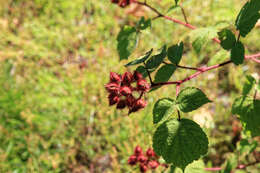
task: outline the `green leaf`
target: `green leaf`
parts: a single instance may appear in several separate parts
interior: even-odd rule
[[[182,56],[183,50],[183,42],[180,43],[175,45],[174,45],[168,48],[167,55],[169,60],[174,64],[179,64],[180,61]]]
[[[136,69],[136,71],[140,72],[144,78],[148,76],[148,74],[144,66],[138,66]]]
[[[222,31],[218,32],[219,40],[220,38],[221,43],[220,43],[222,47],[226,50],[230,50],[234,45],[236,42],[236,38],[234,34],[229,30],[227,29],[223,29]]]
[[[239,152],[242,154],[244,153],[249,154],[253,152],[256,148],[258,146],[258,142],[253,140],[250,144],[249,141],[246,139],[242,139],[241,141],[240,139],[238,150],[239,148]]]
[[[148,60],[146,64],[146,68],[151,69],[156,69],[163,61],[167,54],[167,50],[166,52],[167,49],[166,45],[164,45],[160,53],[156,55],[153,56],[149,59]]]
[[[202,159],[194,161],[186,167],[184,173],[207,173],[207,171],[205,171],[205,165]],[[183,172],[180,168],[176,168],[174,173],[183,173]]]
[[[210,59],[208,63],[208,67],[209,66],[215,65],[221,63],[229,57],[229,52],[225,51],[227,50],[222,49],[219,51],[211,58]]]
[[[245,52],[244,45],[239,41],[238,43],[237,41],[231,50],[231,58],[232,62],[236,65],[242,64],[244,60]]]
[[[146,19],[142,16],[138,23],[137,24],[137,28],[141,30],[144,30],[148,28],[149,27],[151,27],[151,19],[144,20]]]
[[[179,0],[175,0],[175,5],[178,5]]]
[[[241,31],[240,32],[240,35],[244,37],[252,30],[260,17],[259,10],[260,12],[260,1],[258,0],[250,0],[243,6],[238,15],[235,23],[237,30]]]
[[[177,99],[176,101],[179,108],[182,112],[190,112],[197,109],[203,105],[207,103],[211,102],[207,97],[200,89],[193,87],[187,87],[180,91],[179,96],[178,94]]]
[[[246,78],[246,82],[244,83],[243,90],[243,94],[244,96],[248,94],[249,94],[249,93],[255,84],[256,82],[255,78],[249,75],[247,75]]]
[[[246,131],[250,131],[252,136],[260,136],[260,100],[254,100],[254,99],[247,96],[245,96],[243,97],[237,98],[234,102],[232,106],[232,113],[240,116],[240,120],[244,123],[244,127]]]
[[[171,119],[162,123],[156,130],[153,137],[153,147],[157,155],[162,156],[164,160],[168,163],[172,163],[173,166],[180,167],[183,171],[187,165],[193,161],[198,159],[202,156],[206,154],[208,149],[208,139],[206,135],[203,131],[198,124],[191,120],[187,119],[182,119],[179,121],[175,119]]]
[[[125,67],[134,65],[139,64],[144,62],[149,58],[152,53],[153,49],[151,49],[151,50],[145,53],[146,54],[142,56],[133,61],[132,61],[125,65]]]
[[[168,81],[173,74],[176,69],[176,66],[171,64],[165,64],[167,65],[163,65],[162,68],[161,66],[155,75],[155,79],[154,82],[156,83],[160,82],[164,82]]]
[[[212,39],[217,36],[217,32],[216,28],[210,27],[206,28],[202,28],[196,29],[192,31],[191,32],[190,34],[192,38],[192,45],[197,54],[199,54],[203,46],[204,45],[211,39]]]
[[[120,58],[120,60],[127,59],[131,55],[132,51],[136,48],[138,40],[138,34],[135,28],[130,26],[124,26],[119,33],[117,39],[117,50],[119,54]]]
[[[174,111],[174,109],[175,101],[173,99],[167,98],[161,98],[163,99],[159,99],[155,104],[153,108],[153,123],[155,124],[159,122],[164,119],[168,118]]]

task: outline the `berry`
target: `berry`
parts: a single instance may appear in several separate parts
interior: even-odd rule
[[[137,83],[137,89],[140,91],[147,92],[148,91],[150,87],[148,83],[147,84],[146,80],[142,79],[140,80],[138,80]]]
[[[115,104],[118,103],[119,99],[119,98],[116,94],[112,93],[110,93],[108,97],[109,99],[109,104],[110,106]]]
[[[118,104],[117,102],[117,107],[115,108],[120,109],[124,109],[126,106],[126,101],[124,100],[119,100]]]
[[[147,165],[143,164],[140,164],[140,170],[142,173],[147,171],[148,169]]]
[[[124,86],[120,88],[120,94],[121,94],[125,96],[127,96],[131,94],[132,92],[131,88],[128,87],[128,86]]]
[[[133,82],[133,78],[134,80],[132,73],[130,72],[125,72],[122,77],[122,81],[124,85],[130,85],[131,82]]]
[[[148,148],[146,152],[147,157],[151,158],[156,156],[155,152],[154,151],[152,148]]]
[[[141,99],[137,100],[133,105],[134,106],[130,108],[129,113],[129,114],[133,112],[137,112],[139,110],[143,108],[147,105],[147,102],[145,100]]]
[[[143,155],[139,155],[138,157],[138,161],[141,163],[145,163],[149,160],[148,159],[147,157]]]
[[[106,90],[111,93],[111,92],[115,92],[115,93],[119,91],[119,85],[116,83],[112,83],[114,82],[110,83],[109,83],[105,85]]]
[[[148,165],[151,169],[155,169],[160,165],[158,161],[154,160],[150,160],[148,163]]]
[[[138,156],[143,154],[142,148],[140,146],[136,146],[134,152],[135,155]]]
[[[129,165],[135,165],[137,162],[137,157],[134,155],[133,155],[129,157],[128,162]]]
[[[131,95],[129,95],[126,100],[126,103],[128,107],[132,107],[135,102],[136,102],[135,98]]]
[[[121,76],[118,74],[114,72],[110,72],[110,82],[120,83],[121,81]]]

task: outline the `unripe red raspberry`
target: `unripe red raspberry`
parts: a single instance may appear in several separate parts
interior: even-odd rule
[[[133,82],[133,78],[134,80],[132,73],[130,72],[125,72],[122,77],[122,81],[124,85],[130,85],[131,82]]]
[[[136,156],[142,155],[143,153],[142,148],[141,147],[137,145],[135,148],[134,153]]]
[[[120,83],[121,81],[121,76],[118,74],[114,72],[110,72],[110,82]]]
[[[108,97],[109,100],[109,104],[110,106],[115,104],[118,103],[119,99],[119,97],[114,93],[110,93]]]
[[[118,104],[117,102],[117,107],[115,108],[120,109],[124,109],[126,106],[126,100],[119,100]]]
[[[141,163],[145,163],[149,160],[148,159],[147,157],[143,155],[139,155],[138,157],[138,161]]]
[[[125,95],[123,96],[127,96],[131,94],[132,92],[131,88],[127,86],[122,86],[120,89],[120,94]]]
[[[115,92],[115,93],[119,91],[119,84],[115,83],[111,82],[113,83],[109,83],[105,85],[106,90],[109,92]]]
[[[128,162],[129,165],[135,165],[137,162],[137,157],[134,155],[133,155],[129,157]]]
[[[143,77],[141,73],[137,71],[134,71],[134,72],[133,76],[136,81],[143,79]]]
[[[150,86],[146,81],[147,80],[142,79],[140,80],[138,80],[137,83],[137,88],[140,92],[141,91],[147,92],[149,90]]]
[[[156,155],[153,149],[152,148],[148,148],[146,152],[146,155],[150,158],[157,156]]]
[[[143,164],[140,164],[140,170],[142,173],[147,171],[148,169],[147,165]]]
[[[151,169],[155,169],[160,165],[158,161],[154,160],[150,160],[148,163],[148,165]]]

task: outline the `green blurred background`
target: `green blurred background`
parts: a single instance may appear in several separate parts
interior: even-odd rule
[[[145,149],[151,146],[153,129],[152,118],[152,106],[158,98],[175,96],[175,86],[170,86],[162,88],[146,96],[149,103],[145,109],[128,117],[126,111],[120,111],[108,106],[107,95],[103,85],[108,82],[110,71],[122,73],[126,70],[123,65],[128,61],[120,61],[116,49],[116,36],[124,24],[135,25],[141,16],[150,17],[155,15],[147,9],[134,6],[122,9],[106,0],[0,0],[0,173],[11,172],[17,173],[30,172],[134,172],[139,172],[126,164],[136,145],[140,145]],[[187,82],[183,86],[195,86],[203,90],[213,102],[204,106],[200,109],[184,116],[195,120],[203,126],[210,137],[210,150],[204,161],[206,166],[218,166],[224,163],[226,159],[232,152],[231,144],[234,137],[232,127],[237,120],[231,113],[231,105],[234,97],[241,93],[242,83],[245,79],[245,74],[260,73],[259,65],[247,60],[244,65],[237,67],[230,65],[218,70],[208,72],[191,81]],[[221,50],[220,46],[210,41],[203,48],[199,55],[191,47],[192,33],[189,29],[162,19],[158,19],[152,22],[152,28],[143,32],[138,46],[130,59],[138,57],[151,48],[159,49],[163,44],[171,45],[183,40],[185,45],[185,54],[180,64],[190,66],[200,66],[220,62],[228,58],[228,53]],[[189,21],[196,26],[203,27],[212,26],[218,29],[233,24],[240,9],[245,1],[237,0],[185,0],[183,4]],[[247,54],[260,53],[260,30],[258,25],[244,40]],[[157,7],[161,11],[166,13],[174,0],[148,0],[149,3]],[[172,80],[180,79],[192,73],[191,71],[177,70]],[[183,20],[180,9],[176,9],[167,14]],[[255,171],[260,168],[254,167],[249,171]],[[158,173],[164,169],[157,169]]]

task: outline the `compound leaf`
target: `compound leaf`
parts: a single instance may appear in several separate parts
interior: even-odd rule
[[[161,98],[163,99],[159,99],[155,104],[153,108],[153,123],[155,124],[159,122],[164,119],[165,119],[174,112],[174,108],[175,102],[173,99],[167,98]]]
[[[179,121],[175,119],[166,120],[166,121],[159,125],[154,134],[153,139],[153,147],[157,155],[162,156],[164,160],[168,163],[172,163],[173,166],[180,167],[183,171],[186,166],[195,160],[198,160],[202,156],[206,154],[208,149],[208,139],[206,135],[203,131],[198,124],[191,120],[187,119],[182,119]]]
[[[197,109],[203,105],[209,102],[211,102],[207,97],[200,89],[193,87],[188,87],[180,91],[179,96],[178,94],[177,99],[176,101],[179,108],[182,112],[190,112]]]

